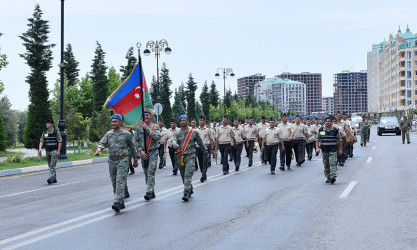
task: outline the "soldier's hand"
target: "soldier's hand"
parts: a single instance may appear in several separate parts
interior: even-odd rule
[[[136,161],[133,163],[133,167],[136,168],[138,167],[138,162]]]
[[[290,137],[289,136],[288,141],[292,141],[292,137]]]
[[[39,149],[38,153],[41,155],[42,153],[42,149]]]
[[[140,152],[142,157],[144,160],[148,160],[148,155],[143,151]]]
[[[249,145],[250,144],[246,143],[246,147],[249,147]]]
[[[142,125],[144,130],[147,130],[148,128],[147,124],[143,122]]]
[[[306,143],[309,144],[309,140],[307,138]]]
[[[174,149],[178,149],[179,147],[179,145],[177,143],[174,147]]]
[[[343,151],[341,150],[339,150],[338,153],[339,156],[343,154]]]
[[[285,151],[285,147],[283,147],[282,146],[281,151]]]
[[[60,156],[60,151],[58,150],[57,149],[56,156]]]
[[[262,146],[261,149],[261,151],[264,151],[264,146]]]
[[[206,160],[207,159],[209,158],[209,154],[207,153],[205,156]]]
[[[319,154],[321,153],[321,150],[318,148],[316,148],[316,153]]]

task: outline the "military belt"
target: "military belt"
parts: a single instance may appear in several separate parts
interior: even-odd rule
[[[129,156],[109,156],[109,159],[113,161],[116,161],[121,160],[128,157]]]

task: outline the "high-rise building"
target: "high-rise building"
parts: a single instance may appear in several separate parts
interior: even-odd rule
[[[322,77],[321,73],[309,73],[311,72],[293,73],[285,72],[280,75],[276,76],[284,79],[288,79],[304,83],[306,84],[306,97],[307,105],[306,114],[310,114],[313,112],[322,111]]]
[[[348,114],[357,113],[361,114],[367,112],[367,71],[356,72],[344,71],[341,73],[334,74],[334,112],[345,112]]]
[[[244,98],[246,98],[250,92],[254,97],[254,90],[255,84],[265,79],[265,75],[259,73],[257,74],[256,74],[244,77],[237,79],[237,85],[238,95]]]
[[[417,106],[417,36],[411,32],[408,26],[406,32],[402,33],[400,27],[394,37],[391,33],[388,40],[372,46],[372,51],[368,52],[367,59],[368,83],[368,111],[374,113],[389,112],[395,110],[403,110]]]
[[[304,83],[287,79],[283,79],[278,77],[274,77],[272,78],[268,78],[264,80],[259,82],[259,89],[256,96],[257,99],[267,101],[278,109],[278,110],[283,112],[294,111],[298,114],[302,115],[306,115],[306,84]]]
[[[323,97],[322,100],[322,110],[329,114],[334,114],[334,98],[332,97]]]

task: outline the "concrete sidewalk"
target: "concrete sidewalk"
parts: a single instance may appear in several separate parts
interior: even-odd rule
[[[28,167],[23,168],[4,170],[0,171],[0,177],[5,176],[15,175],[29,173],[41,171],[49,169],[48,165],[42,165],[38,166]],[[56,169],[63,168],[85,165],[89,164],[105,162],[108,160],[108,157],[103,157],[99,158],[96,158],[84,160],[74,161],[69,162],[57,163]]]

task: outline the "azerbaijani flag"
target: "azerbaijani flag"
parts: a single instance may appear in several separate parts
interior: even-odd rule
[[[152,101],[147,86],[145,77],[143,73],[143,69],[139,62],[129,76],[125,80],[107,99],[104,105],[106,105],[113,109],[116,114],[120,114],[124,115],[124,124],[127,126],[133,128],[142,123],[142,100],[144,100],[144,109],[150,109],[154,114]],[[144,91],[141,91],[141,85],[143,85]],[[141,76],[144,84],[141,84]],[[141,94],[144,94],[143,98],[142,98]]]

